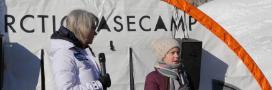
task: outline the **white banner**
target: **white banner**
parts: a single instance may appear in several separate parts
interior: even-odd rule
[[[195,21],[187,15],[184,16],[183,12],[164,2],[159,0],[0,0],[0,29],[5,38],[4,50],[5,64],[6,65],[5,72],[4,85],[3,90],[41,90],[40,71],[40,59],[41,49],[45,49],[45,80],[46,90],[55,90],[55,86],[51,72],[50,60],[47,55],[48,55],[50,35],[58,29],[64,16],[68,14],[71,10],[80,8],[92,12],[98,16],[100,21],[97,31],[99,32],[91,46],[96,54],[101,53],[105,53],[106,57],[106,65],[107,71],[110,75],[112,84],[109,90],[130,90],[129,63],[129,48],[132,48],[133,52],[134,76],[135,90],[143,90],[146,75],[150,72],[154,70],[154,64],[156,60],[155,56],[150,46],[151,42],[155,39],[162,37],[170,37],[183,38],[184,34],[188,33],[190,37],[199,40],[203,42],[202,49],[203,47],[202,56],[200,90],[210,90],[213,88],[212,79],[220,80],[233,85],[243,90],[256,90],[260,89],[259,85],[245,66],[237,56],[220,40],[204,27],[198,23],[192,23]],[[272,52],[271,39],[268,39],[272,34],[259,33],[259,37],[253,38],[254,41],[261,39],[260,43],[266,47],[259,47],[255,46],[254,42],[246,41],[246,36],[238,36],[247,34],[244,31],[248,28],[244,28],[254,23],[248,24],[245,18],[240,20],[246,25],[235,26],[242,17],[235,17],[239,19],[235,19],[231,17],[217,15],[223,7],[219,9],[215,6],[225,4],[226,1],[220,0],[216,0],[200,7],[221,24],[245,47],[257,62],[270,82],[272,81],[271,76],[272,72],[268,68],[272,68],[268,60]],[[225,7],[226,8],[225,14],[234,16],[236,15],[230,11],[235,9],[227,6],[234,3],[227,3]],[[265,30],[267,33],[269,29],[256,26],[254,30]],[[260,3],[260,6],[267,5],[266,10],[271,9],[270,5]],[[271,18],[266,16],[267,20],[263,23],[271,23]],[[247,11],[240,11],[240,14],[246,14]],[[269,24],[260,24],[266,28]],[[251,19],[256,24],[255,20],[264,20],[262,19]],[[247,1],[240,0],[240,4]],[[251,1],[247,3],[254,6]],[[176,31],[175,27],[176,25],[179,29]],[[236,7],[244,5],[236,5]],[[263,37],[260,35],[267,35]],[[257,9],[253,7],[253,10]],[[252,36],[254,33],[250,33]],[[214,11],[217,13],[212,13]]]

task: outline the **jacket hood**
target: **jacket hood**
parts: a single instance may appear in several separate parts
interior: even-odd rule
[[[83,45],[82,44],[76,37],[72,32],[63,26],[61,26],[58,31],[57,31],[51,35],[51,39],[60,39],[65,40],[72,43],[77,47],[83,48]]]

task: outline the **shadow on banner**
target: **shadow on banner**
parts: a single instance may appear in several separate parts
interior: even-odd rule
[[[200,82],[199,90],[223,90],[222,88],[224,87],[220,86],[214,86],[218,84],[213,83],[214,80],[221,81],[221,82],[225,82],[225,78],[228,66],[227,64],[218,58],[207,51],[203,49],[202,52],[202,56],[206,56],[204,57],[202,57],[201,65],[201,69]],[[217,87],[217,89],[215,88],[213,87]]]
[[[36,86],[38,82],[40,69],[40,59],[35,55],[34,55],[24,47],[21,45],[17,43],[8,43],[10,44],[5,44],[4,49],[5,47],[5,61],[6,67],[4,73],[4,85],[3,90],[36,90]]]
[[[7,28],[5,24],[7,21],[5,17],[7,13],[7,11],[6,0],[0,0],[0,31],[3,36],[1,40],[3,40],[1,44],[1,48],[3,52],[1,52],[1,90],[36,90],[36,87],[38,83],[40,68],[40,59],[26,48],[22,45],[18,43],[9,42],[9,34],[5,32],[5,28],[6,30]]]

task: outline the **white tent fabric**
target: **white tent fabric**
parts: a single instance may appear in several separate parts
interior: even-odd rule
[[[256,0],[216,0],[199,7],[203,11],[211,17],[221,25],[241,44],[251,56],[255,61],[266,77],[271,85],[272,81],[272,73],[271,69],[270,59],[272,54],[271,51],[272,50],[271,43],[271,34],[270,29],[272,17],[271,18],[272,13],[268,11],[272,9],[272,0],[264,0],[260,1]],[[230,56],[226,56],[229,54],[223,54],[225,51],[216,51],[217,49],[213,47],[212,49],[215,51],[207,50],[211,53],[215,53],[212,55],[215,55],[221,59],[227,59],[222,61],[231,62],[233,63],[227,65],[233,65],[233,69],[229,66],[225,79],[226,82],[230,82],[238,86],[242,84],[239,88],[247,90],[259,90],[258,86],[252,86],[255,80],[251,80],[247,81],[244,79],[250,75],[244,73],[245,71],[239,69],[240,67],[244,67],[244,64],[239,61],[231,61]],[[207,38],[208,42],[213,41],[211,38]],[[198,38],[204,40],[200,37],[195,33]],[[220,45],[216,45],[217,48]],[[220,54],[219,52],[224,52]],[[205,38],[204,41],[205,43]]]
[[[52,77],[50,66],[50,60],[47,55],[50,36],[55,28],[56,31],[60,25],[60,21],[67,13],[73,9],[81,8],[92,12],[97,15],[100,19],[105,18],[108,28],[104,26],[99,29],[99,33],[91,46],[96,54],[101,53],[105,53],[106,57],[106,62],[107,72],[111,75],[112,85],[108,90],[129,90],[129,48],[133,48],[134,77],[136,90],[143,90],[145,77],[149,72],[153,70],[153,65],[156,60],[150,46],[152,40],[162,37],[173,37],[174,33],[171,30],[171,21],[173,16],[175,20],[185,19],[188,27],[189,17],[183,17],[183,11],[178,11],[172,6],[160,0],[18,0],[0,0],[0,13],[1,11],[0,31],[6,36],[5,49],[5,62],[6,66],[3,90],[40,90],[40,53],[41,49],[45,49],[45,66],[46,90],[55,90],[55,85]],[[234,36],[249,53],[264,73],[268,80],[272,83],[271,61],[270,61],[272,50],[271,32],[268,32],[272,22],[271,13],[267,11],[272,10],[272,4],[271,0],[215,0],[198,7],[215,20]],[[197,39],[203,42],[201,73],[200,90],[212,90],[212,79],[222,80],[235,86],[243,90],[260,90],[259,85],[238,57],[221,41],[198,23],[193,25],[193,30],[188,32],[191,38]],[[174,37],[183,38],[183,33],[181,29],[182,24]],[[161,21],[166,26],[155,27],[158,23],[162,25]],[[111,50],[110,42],[111,40],[115,50]],[[7,18],[6,22],[13,25],[7,26],[5,23],[5,18]],[[6,25],[8,32],[4,33]]]
[[[201,8],[204,11],[210,16],[214,19],[218,21],[224,28],[236,38],[249,53],[258,65],[265,75],[270,83],[272,83],[272,71],[268,69],[272,66],[266,63],[272,62],[270,60],[272,53],[272,40],[271,42],[272,33],[270,30],[272,18],[272,16],[271,18],[272,13],[268,11],[272,9],[272,1],[270,0],[264,0],[260,1],[256,0],[234,0],[230,1],[218,0],[219,1],[211,2],[212,3],[206,5]],[[219,14],[214,13],[217,12],[223,12]],[[210,9],[213,8],[215,9]]]

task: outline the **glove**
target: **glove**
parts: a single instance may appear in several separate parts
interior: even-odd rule
[[[104,89],[105,88],[112,86],[111,85],[111,80],[109,74],[108,73],[104,76],[100,75],[100,78],[98,79],[101,83]]]

